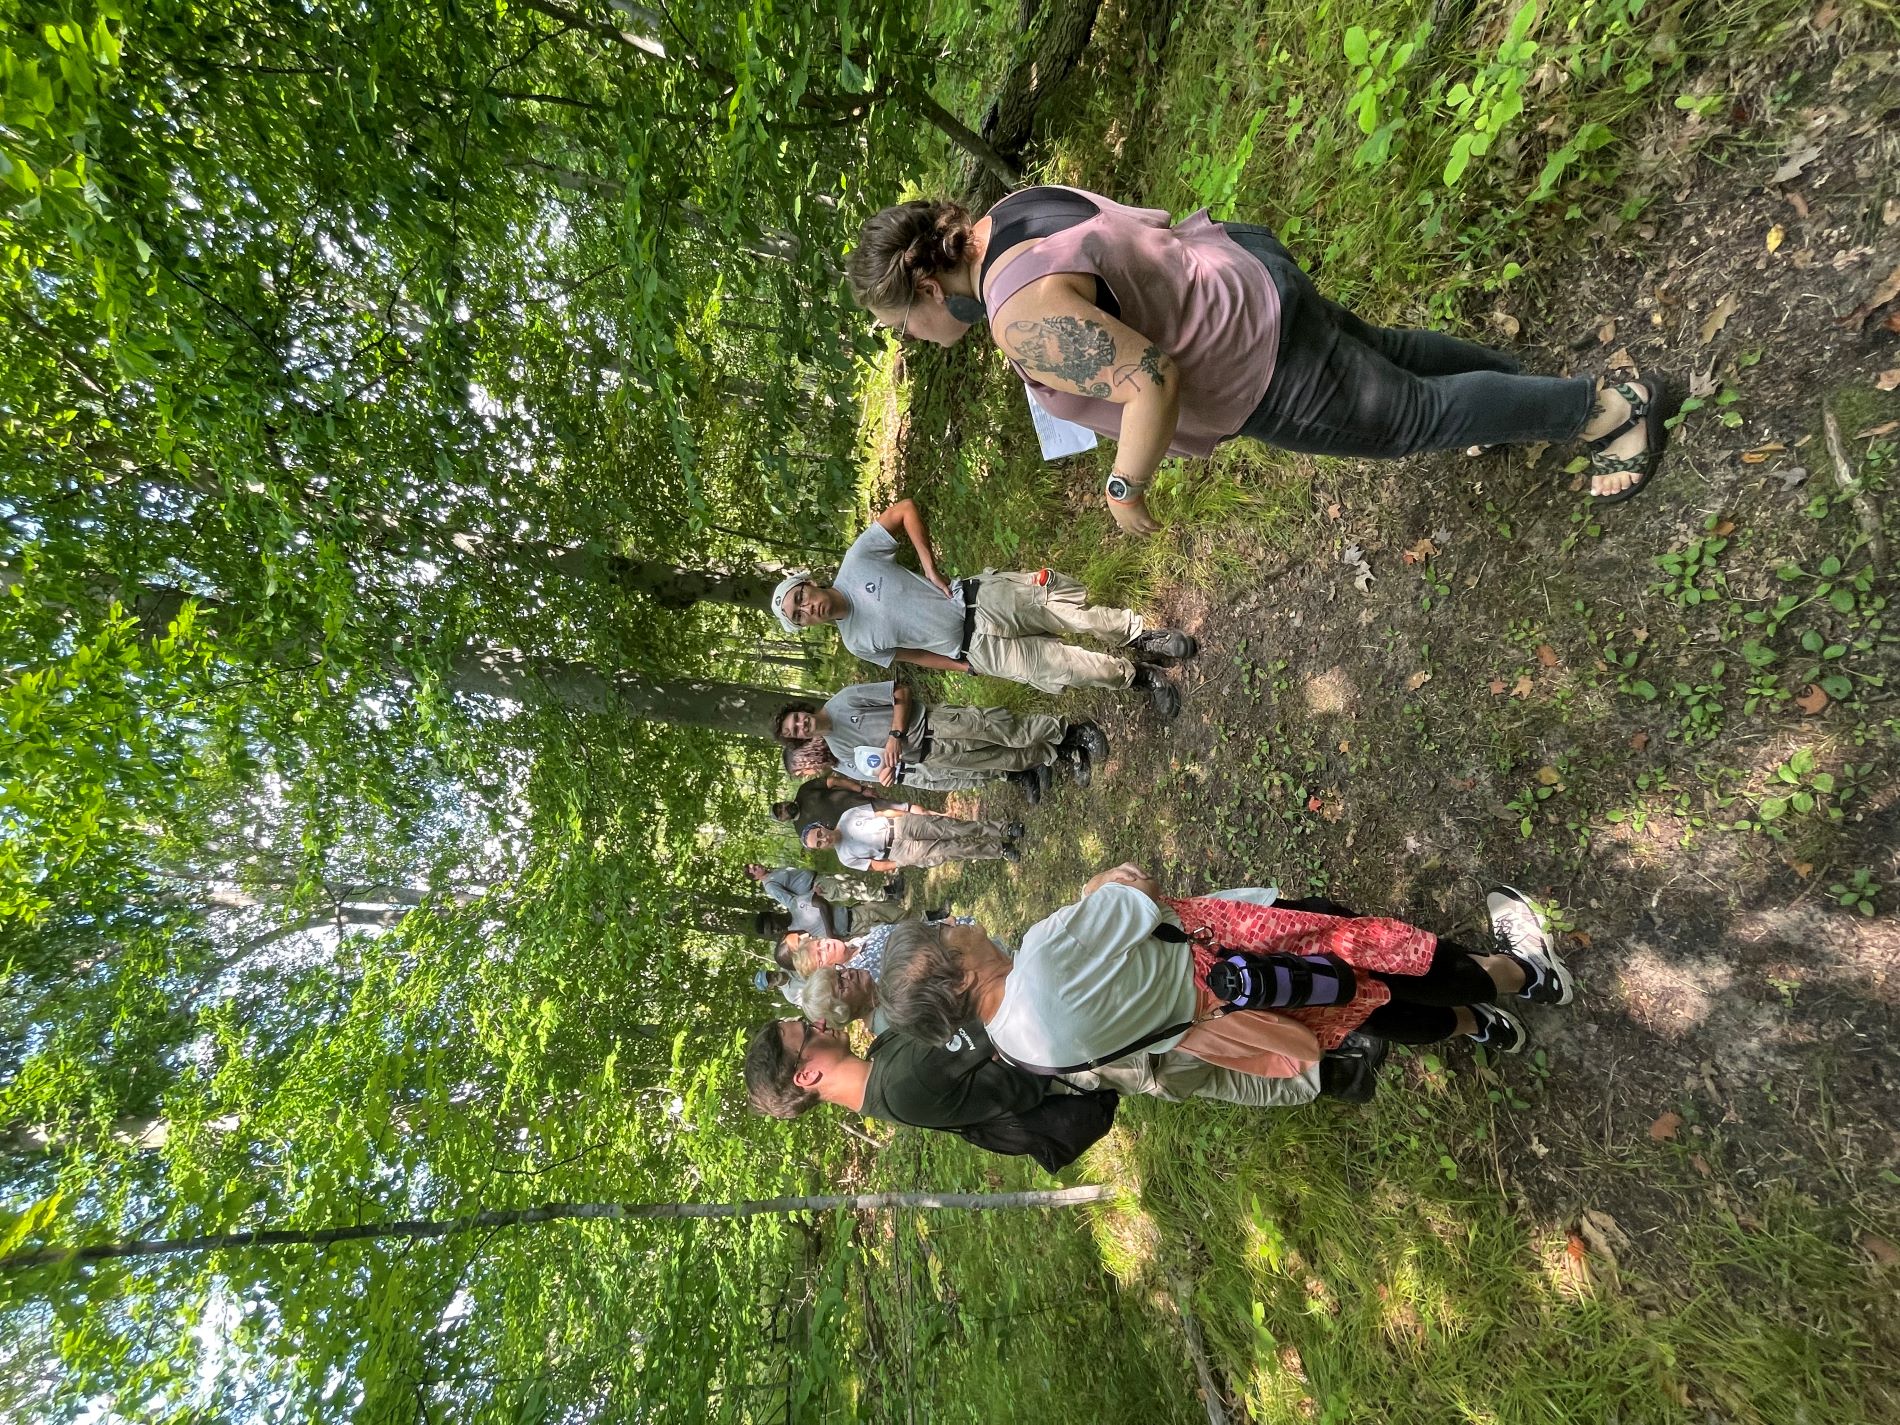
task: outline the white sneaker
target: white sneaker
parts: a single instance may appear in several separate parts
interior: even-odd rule
[[[1532,1003],[1560,1005],[1572,1002],[1575,991],[1574,978],[1557,955],[1551,937],[1540,913],[1529,899],[1509,886],[1496,886],[1487,893],[1487,907],[1492,933],[1499,952],[1513,955],[1536,969],[1536,983],[1519,992],[1519,997]]]
[[[1478,1030],[1467,1037],[1494,1053],[1515,1055],[1522,1052],[1529,1043],[1530,1036],[1527,1027],[1510,1011],[1496,1004],[1481,1003],[1468,1006],[1478,1022]]]

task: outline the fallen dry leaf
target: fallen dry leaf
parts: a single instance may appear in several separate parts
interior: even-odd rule
[[[1689,391],[1691,396],[1697,399],[1706,399],[1714,395],[1721,385],[1714,375],[1716,359],[1711,355],[1705,368],[1701,370],[1692,370],[1689,382]]]
[[[1790,190],[1785,196],[1798,215],[1803,218],[1809,216],[1809,205],[1804,195],[1797,190]]]
[[[1792,864],[1791,868],[1797,876],[1804,879],[1811,875],[1814,869],[1813,862],[1799,861]]]
[[[1612,352],[1606,361],[1606,370],[1622,370],[1634,372],[1639,369],[1635,360],[1626,347],[1619,347],[1616,351]]]
[[[1554,787],[1560,784],[1562,779],[1559,771],[1553,766],[1547,764],[1539,767],[1535,775],[1537,782],[1542,785]]]
[[[1706,345],[1720,332],[1740,305],[1732,291],[1723,297],[1699,329],[1699,339],[1701,344]]]
[[[1573,930],[1570,936],[1577,946],[1586,949],[1592,948],[1593,938],[1588,932],[1581,930]]]
[[[1546,668],[1554,668],[1559,666],[1560,660],[1553,647],[1547,643],[1539,644],[1535,652],[1536,658],[1541,665]]]
[[[1733,533],[1736,527],[1735,522],[1724,518],[1715,526],[1712,533],[1719,537],[1725,537]]]
[[[1349,740],[1341,740],[1338,745],[1338,751],[1342,754],[1348,753],[1351,745]]]
[[[1838,18],[1840,6],[1834,0],[1823,0],[1822,4],[1818,6],[1811,18],[1811,23],[1816,32],[1824,32],[1833,26]]]
[[[1419,670],[1410,675],[1406,681],[1406,691],[1416,691],[1432,679],[1432,673],[1425,670]]]
[[[1649,631],[1646,626],[1639,626],[1632,630],[1632,636],[1635,643],[1642,645],[1647,643],[1649,636]]]
[[[1490,313],[1489,318],[1492,324],[1508,338],[1515,338],[1522,328],[1519,320],[1508,312],[1498,309]]]
[[[1788,154],[1780,166],[1775,172],[1770,181],[1777,184],[1791,181],[1799,177],[1806,166],[1819,156],[1821,151],[1818,145],[1804,143]]]
[[[1892,226],[1900,222],[1900,197],[1888,197],[1883,203],[1881,216],[1883,224],[1887,226]]]
[[[1877,390],[1885,392],[1900,389],[1900,367],[1894,367],[1878,373],[1874,381],[1874,385]]]
[[[1900,420],[1886,422],[1866,428],[1856,433],[1855,439],[1869,439],[1882,437],[1891,434],[1900,429]]]
[[[1600,344],[1607,345],[1616,338],[1617,326],[1615,320],[1608,320],[1597,329],[1597,338]]]
[[[1517,678],[1511,689],[1512,696],[1520,698],[1528,698],[1533,690],[1532,678],[1527,674]]]
[[[1425,537],[1420,539],[1412,546],[1406,552],[1408,562],[1420,562],[1435,557],[1439,551],[1430,537]]]
[[[1614,1271],[1619,1267],[1616,1248],[1629,1248],[1631,1244],[1627,1235],[1610,1214],[1593,1209],[1585,1209],[1577,1227],[1592,1254],[1600,1258]]]
[[[1488,684],[1489,691],[1494,695],[1502,695],[1506,690],[1506,685],[1502,679],[1493,677]]]
[[[1828,694],[1817,685],[1809,684],[1804,687],[1802,691],[1794,700],[1795,704],[1803,713],[1811,716],[1816,715],[1823,711],[1829,702]]]
[[[1872,313],[1900,294],[1900,263],[1896,265],[1876,287],[1865,302],[1838,320],[1841,326],[1861,327]]]
[[[1333,520],[1338,520],[1341,516],[1341,506],[1337,503],[1329,503],[1326,508],[1326,512],[1329,518]]]
[[[1900,1250],[1887,1238],[1871,1232],[1863,1232],[1859,1240],[1861,1246],[1881,1267],[1893,1267],[1900,1264]]]
[[[1713,1174],[1705,1158],[1699,1154],[1692,1154],[1691,1163],[1701,1176],[1708,1177]]]
[[[1883,325],[1887,330],[1900,333],[1900,311],[1895,311],[1886,318]]]
[[[1630,738],[1629,743],[1631,749],[1638,752],[1645,750],[1649,743],[1650,737],[1646,731],[1639,731]]]
[[[1741,457],[1744,464],[1757,464],[1765,461],[1773,454],[1783,452],[1788,448],[1782,442],[1773,442],[1743,453]]]
[[[1309,812],[1316,812],[1320,810],[1324,804],[1321,798],[1315,794],[1307,798],[1306,807]]]
[[[1675,1139],[1684,1122],[1682,1115],[1673,1111],[1668,1111],[1656,1118],[1649,1127],[1649,1136],[1654,1143]]]
[[[1785,238],[1785,228],[1780,224],[1774,224],[1768,231],[1765,238],[1765,245],[1768,252],[1773,253],[1778,250]]]

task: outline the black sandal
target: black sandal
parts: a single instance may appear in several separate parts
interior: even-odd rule
[[[1637,385],[1625,382],[1611,387],[1629,404],[1629,417],[1605,435],[1585,442],[1592,453],[1590,474],[1594,477],[1617,474],[1633,474],[1639,477],[1632,485],[1612,494],[1591,496],[1594,503],[1608,505],[1628,501],[1644,490],[1658,471],[1669,436],[1667,422],[1680,404],[1674,398],[1667,379],[1654,372],[1639,372],[1636,380],[1646,394],[1639,394]],[[1640,426],[1645,428],[1647,447],[1637,454],[1613,456],[1605,453],[1605,448]]]

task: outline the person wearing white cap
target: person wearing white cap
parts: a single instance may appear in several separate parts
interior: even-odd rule
[[[773,592],[773,611],[787,631],[833,622],[850,652],[883,668],[899,661],[934,669],[972,672],[1027,684],[1053,694],[1071,687],[1136,688],[1147,692],[1158,713],[1168,719],[1180,710],[1179,692],[1158,667],[1194,656],[1199,646],[1191,636],[1168,629],[1147,630],[1140,615],[1124,609],[1090,607],[1080,583],[1048,568],[1027,572],[984,570],[980,576],[947,581],[939,571],[921,511],[908,498],[891,505],[851,544],[830,586],[817,583],[805,569],[785,576]],[[921,575],[895,561],[900,530],[916,551]],[[1062,640],[1070,636],[1086,637],[1121,651],[1118,655],[1077,647]]]

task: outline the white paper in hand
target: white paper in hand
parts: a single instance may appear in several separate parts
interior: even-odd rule
[[[1050,413],[1025,391],[1045,462],[1092,450],[1099,443],[1097,434],[1086,427],[1059,418]]]
[[[885,761],[882,747],[860,746],[853,751],[853,761],[857,775],[861,778],[875,781],[884,768]]]

